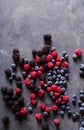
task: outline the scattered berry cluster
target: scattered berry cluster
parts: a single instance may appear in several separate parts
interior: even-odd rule
[[[39,98],[43,98],[47,94],[53,103],[53,105],[51,106],[47,106],[45,102],[41,102],[39,105],[39,109],[42,111],[35,114],[35,118],[39,121],[41,121],[43,117],[44,119],[48,119],[48,118],[52,112],[56,114],[57,113],[59,112],[61,117],[63,118],[65,113],[67,112],[68,117],[72,117],[72,120],[75,121],[81,118],[82,122],[81,124],[81,128],[84,128],[84,124],[83,120],[84,114],[84,93],[82,90],[80,93],[80,100],[78,101],[79,109],[79,113],[73,112],[72,113],[71,106],[71,105],[69,101],[69,96],[66,91],[67,87],[67,82],[69,79],[69,57],[66,51],[63,51],[62,56],[63,57],[60,56],[55,48],[56,47],[51,47],[52,39],[51,35],[47,34],[43,36],[43,37],[45,44],[45,45],[42,49],[38,51],[36,50],[32,50],[32,53],[33,59],[29,61],[28,59],[22,58],[21,59],[20,53],[18,49],[14,49],[13,52],[13,58],[14,62],[11,66],[11,68],[7,69],[4,71],[8,81],[12,82],[14,79],[17,87],[15,89],[9,88],[5,86],[1,87],[1,91],[3,96],[3,100],[7,103],[8,107],[12,110],[15,115],[16,119],[20,120],[24,118],[25,115],[26,117],[28,113],[32,113],[33,111],[33,106],[36,106]],[[23,88],[23,84],[21,76],[17,76],[16,74],[17,68],[18,65],[22,70],[22,74],[24,81],[25,85],[30,91],[30,98],[31,106],[27,107],[25,106],[24,99],[22,95]],[[73,55],[73,58],[75,61],[82,56],[82,50],[80,49],[76,49]],[[5,116],[4,116],[2,120],[6,127],[9,123],[9,117]],[[82,63],[80,66],[80,71],[79,73],[83,78],[84,74],[84,66]],[[60,120],[56,117],[53,121],[56,126],[59,127],[60,125]],[[44,130],[49,130],[49,126],[48,123],[43,123],[42,128]],[[72,102],[73,105],[76,105],[76,101],[77,99],[76,95],[73,95]],[[37,84],[38,79],[39,79],[39,83]]]

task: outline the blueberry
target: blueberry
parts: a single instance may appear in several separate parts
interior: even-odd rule
[[[52,85],[52,81],[48,81],[47,84],[47,85],[51,86]]]
[[[8,79],[11,83],[13,79],[12,76],[8,78]]]
[[[58,85],[59,85],[59,81],[56,81],[55,84]]]
[[[51,73],[47,73],[47,77],[51,76]]]
[[[73,98],[72,100],[72,104],[75,105],[76,105],[76,99]]]
[[[64,72],[67,73],[69,72],[69,69],[64,67],[63,68]]]
[[[66,54],[64,57],[67,62],[69,60],[69,56]]]
[[[74,53],[72,57],[74,61],[77,61],[78,57],[78,56]]]
[[[52,76],[50,76],[48,77],[47,78],[48,81],[52,81]]]
[[[71,106],[67,105],[69,106],[66,106],[66,111],[67,111],[71,110]]]
[[[29,108],[28,106],[28,110],[31,114],[33,112],[33,108],[30,106]]]
[[[56,75],[58,73],[56,71],[52,71],[54,72],[52,73]]]
[[[61,75],[64,75],[66,73],[64,72],[66,71],[62,70],[60,71]]]
[[[63,85],[63,81],[60,80],[59,82],[60,86]]]
[[[52,61],[55,65],[55,59],[52,59]]]
[[[47,88],[47,84],[44,84],[44,88]]]
[[[77,119],[77,117],[75,113],[74,114],[73,112],[72,117],[73,122],[75,122]]]
[[[67,55],[67,52],[65,51],[63,51],[62,54],[65,58],[65,55]]]
[[[84,101],[84,94],[80,94],[79,97],[81,101]]]
[[[52,78],[53,81],[56,81],[56,75],[53,75]]]
[[[81,118],[80,117],[80,116],[79,112],[76,112],[77,119]]]
[[[65,60],[65,58],[63,57],[61,57],[63,63]]]
[[[25,58],[24,61],[25,64],[29,62],[27,58]]]
[[[36,72],[37,70],[38,72],[39,68],[36,64],[35,69]]]
[[[67,80],[63,81],[63,87],[65,87],[66,89],[67,85],[67,81],[65,81]]]
[[[53,92],[52,90],[50,93],[49,91],[49,96],[52,97],[54,93]]]
[[[84,71],[84,64],[80,64],[80,70]]]
[[[12,71],[11,75],[14,80],[16,78],[16,74],[13,72]]]
[[[25,79],[27,76],[27,74],[24,70],[22,73],[23,78]]]
[[[73,98],[76,99],[77,99],[77,98],[76,94],[73,94]]]
[[[68,117],[71,117],[72,116],[72,112],[73,111],[69,110],[67,112]]]
[[[80,127],[79,130],[84,130],[84,128],[82,127]]]
[[[61,93],[65,93],[66,91],[65,87],[62,87],[62,91],[64,92]]]
[[[84,121],[83,122],[82,120],[81,125],[84,129]]]
[[[56,47],[53,46],[51,49],[51,52],[56,50]]]
[[[43,113],[43,116],[44,118],[48,118],[48,114],[45,110]]]
[[[13,71],[16,71],[16,64],[12,64],[11,67]]]
[[[61,108],[64,112],[66,108],[66,105],[62,105]]]
[[[51,97],[54,102],[56,99],[56,98],[57,97],[53,96]]]
[[[84,77],[84,72],[80,70],[79,73],[80,77]]]
[[[17,81],[21,81],[21,76],[16,76],[15,80]]]
[[[64,117],[64,111],[61,110],[60,112],[60,116],[63,117]]]
[[[60,70],[59,69],[56,71],[59,75],[60,74]]]
[[[66,72],[65,77],[68,81],[69,79],[69,74],[67,73]]]
[[[78,100],[78,106],[81,107],[82,101],[80,100]]]
[[[83,116],[84,116],[84,107],[80,107],[79,109],[79,113]]]
[[[55,72],[56,71],[60,68],[56,66],[54,68]]]
[[[84,94],[84,91],[82,90],[81,89],[80,94]]]
[[[84,107],[84,103],[82,103],[81,106]]]

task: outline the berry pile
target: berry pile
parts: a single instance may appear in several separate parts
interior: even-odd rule
[[[6,76],[8,80],[12,83],[13,79],[15,82],[17,87],[15,89],[9,88],[5,86],[1,87],[1,91],[3,96],[3,99],[11,110],[12,110],[17,120],[20,120],[24,118],[25,115],[26,117],[28,113],[33,113],[33,109],[38,103],[39,108],[39,112],[34,115],[37,121],[41,121],[42,119],[47,120],[52,113],[53,113],[55,116],[58,112],[63,119],[65,113],[67,112],[67,116],[72,118],[73,122],[81,118],[82,122],[81,123],[81,127],[84,127],[84,123],[82,118],[84,117],[84,93],[80,92],[80,101],[78,102],[79,106],[79,113],[73,113],[71,109],[71,105],[69,101],[69,96],[67,93],[67,82],[69,79],[69,57],[66,51],[63,51],[62,56],[63,57],[59,56],[59,55],[55,47],[51,47],[52,39],[51,35],[47,34],[43,36],[43,37],[45,45],[42,49],[38,51],[36,50],[32,50],[32,53],[33,59],[29,61],[27,58],[21,58],[20,53],[18,49],[14,49],[13,52],[12,59],[13,57],[14,62],[11,66],[11,68],[9,68],[4,71]],[[24,99],[22,95],[23,89],[23,81],[27,88],[30,92],[30,99],[31,105],[27,108],[24,102]],[[39,104],[38,99],[42,99],[46,96],[47,98],[47,94],[53,103],[52,107],[47,105],[46,104],[43,100]],[[73,58],[75,61],[82,56],[82,50],[80,49],[76,49],[73,55]],[[60,125],[60,120],[57,118],[53,118],[53,122],[58,128]],[[16,73],[17,69],[17,65],[18,66],[22,69],[22,77],[18,75]],[[48,123],[42,123],[42,128],[43,130],[47,130],[50,128],[49,127]],[[4,124],[8,124],[9,122],[9,118],[4,116],[2,120]],[[73,95],[72,102],[73,106],[74,104],[75,106],[77,99],[76,95]],[[80,66],[80,73],[84,73],[84,66],[82,63]],[[84,74],[79,74],[83,77]],[[22,78],[23,76],[24,81]]]

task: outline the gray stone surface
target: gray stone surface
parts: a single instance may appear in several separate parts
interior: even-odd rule
[[[68,90],[67,90],[71,98],[75,92],[78,96],[79,90],[84,89],[84,82],[83,80],[79,78],[79,73],[78,75],[79,69],[79,64],[84,61],[84,55],[82,61],[78,61],[77,63],[74,63],[72,59],[72,55],[74,50],[79,47],[83,48],[83,56],[84,54],[84,4],[84,0],[44,0],[46,1],[40,0],[0,0],[0,86],[7,84],[10,87],[15,87],[15,84],[11,85],[6,81],[4,74],[4,69],[10,66],[12,62],[11,53],[12,55],[12,50],[13,48],[17,48],[21,51],[21,56],[31,58],[31,51],[33,48],[36,49],[42,48],[43,44],[43,34],[48,33],[52,35],[53,40],[53,44],[59,52],[61,56],[61,51],[65,50],[67,51],[70,57],[70,80],[68,84]],[[41,130],[41,129],[33,115],[28,115],[28,119],[24,121],[20,124],[16,121],[12,112],[8,109],[6,107],[2,99],[2,96],[0,92],[0,130],[4,130],[4,128],[1,121],[2,116],[6,115],[10,115],[11,122],[9,127],[8,130],[33,130],[33,129],[37,130]],[[62,120],[61,118],[61,125],[60,130],[78,130],[79,126],[78,127],[78,123],[74,123],[69,119],[65,116],[66,117]],[[24,91],[24,95],[26,102],[27,106],[29,102],[27,92],[25,89]],[[50,130],[54,130],[56,129],[51,119],[49,122]]]

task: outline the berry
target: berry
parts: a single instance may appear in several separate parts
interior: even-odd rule
[[[21,111],[20,111],[22,115],[26,115],[28,112],[27,108],[25,107],[21,108]]]
[[[37,113],[36,115],[35,113],[35,117],[39,122],[42,118],[42,114],[41,113]]]

